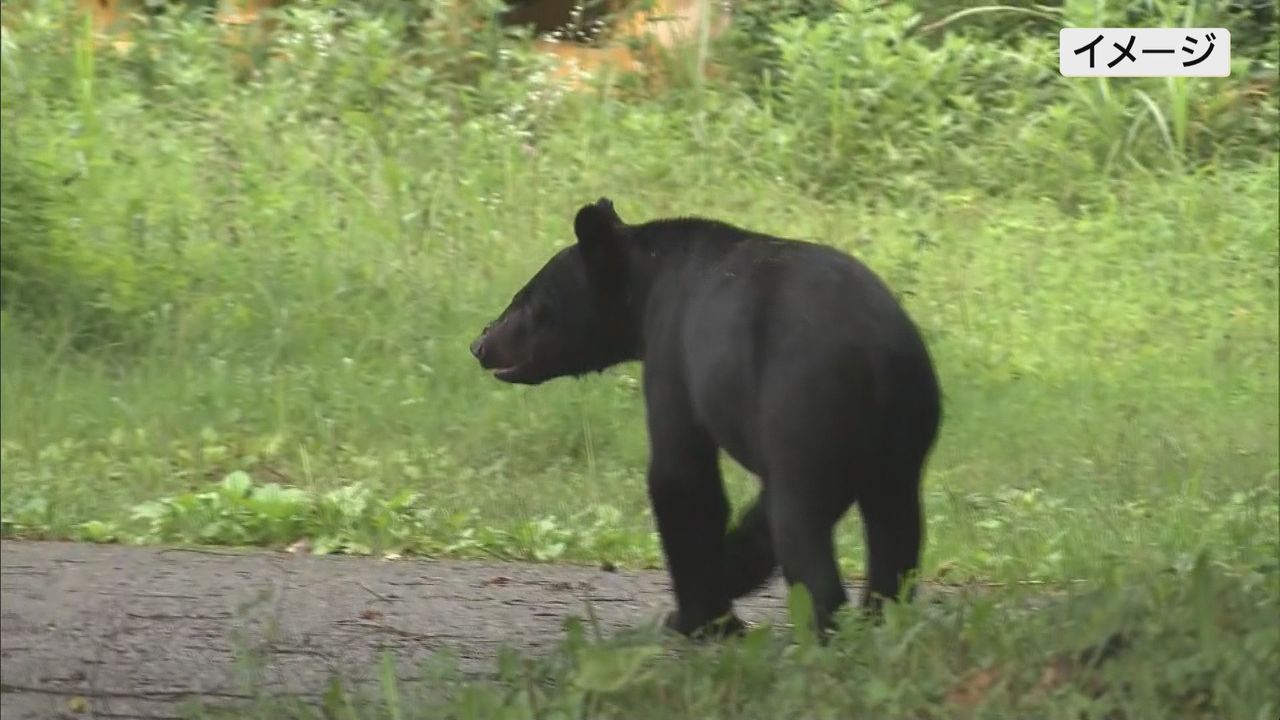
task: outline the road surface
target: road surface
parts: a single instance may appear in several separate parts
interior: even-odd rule
[[[337,671],[358,682],[372,677],[385,649],[396,655],[398,671],[407,677],[440,648],[452,648],[464,672],[487,673],[502,645],[533,653],[545,652],[563,637],[563,621],[570,616],[585,617],[588,601],[606,633],[652,623],[672,605],[665,573],[612,571],[573,566],[320,556],[264,551],[170,549],[7,540],[0,544],[0,717],[4,720],[48,720],[58,718],[170,718],[179,716],[180,704],[195,694],[212,704],[242,702],[253,689],[317,697]],[[738,604],[743,619],[785,621],[781,582]]]

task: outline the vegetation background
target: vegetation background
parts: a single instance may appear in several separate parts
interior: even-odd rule
[[[496,679],[475,685],[442,675],[428,701],[404,705],[391,687],[372,699],[336,693],[324,708],[263,706],[263,718],[323,711],[326,717],[945,717],[1274,718],[1280,710],[1280,360],[1277,15],[1275,2],[1078,1],[988,6],[963,1],[741,0],[728,33],[656,55],[641,75],[612,75],[572,92],[522,34],[491,21],[501,6],[479,0],[402,2],[296,0],[274,12],[277,29],[262,43],[229,45],[208,21],[208,3],[171,4],[134,32],[131,53],[107,51],[65,2],[7,6],[1,61],[0,499],[4,537],[282,546],[307,537],[318,552],[410,553],[661,567],[643,482],[646,445],[636,367],[532,389],[501,386],[474,365],[467,342],[554,249],[571,241],[570,218],[580,204],[607,194],[627,220],[698,213],[779,235],[817,239],[858,254],[891,283],[928,336],[945,387],[945,427],[928,473],[925,582],[990,587],[977,599],[897,608],[882,628],[852,627],[829,649],[775,643],[765,630],[722,647],[682,649],[683,662],[664,662],[657,640],[586,641],[575,627],[555,659],[503,665]],[[1232,76],[1224,79],[1069,79],[1057,73],[1057,35],[1061,26],[1220,26],[1232,30]],[[1051,662],[1120,632],[1130,645],[1109,664],[1055,674]],[[860,528],[852,516],[841,526],[842,557],[851,576],[862,572]],[[725,460],[735,505],[754,493],[753,479]]]

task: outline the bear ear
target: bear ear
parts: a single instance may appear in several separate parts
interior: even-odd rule
[[[617,242],[623,222],[614,209],[612,201],[607,198],[601,198],[594,203],[583,206],[575,216],[574,227],[579,244],[585,248],[601,247],[610,245]]]

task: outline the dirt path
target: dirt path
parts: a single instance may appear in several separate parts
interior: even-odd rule
[[[567,616],[584,616],[587,601],[607,631],[644,625],[671,607],[666,575],[658,572],[614,572],[566,566],[299,556],[284,553],[172,550],[58,543],[4,541],[0,546],[0,716],[4,720],[46,720],[64,717],[131,718],[176,717],[179,703],[194,693],[214,702],[244,700],[244,662],[236,660],[236,650],[251,649],[266,661],[254,678],[272,692],[318,694],[335,671],[367,677],[385,650],[391,650],[406,673],[441,648],[452,648],[466,672],[487,672],[503,644],[536,652],[558,642]],[[747,620],[783,619],[780,583],[739,605]]]

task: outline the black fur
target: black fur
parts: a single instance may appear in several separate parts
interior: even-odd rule
[[[767,582],[779,564],[788,583],[803,583],[812,595],[820,629],[831,627],[833,613],[848,600],[837,567],[833,536],[834,525],[855,502],[860,508],[867,542],[869,582],[863,605],[876,612],[882,599],[898,599],[904,579],[918,568],[923,538],[920,479],[940,425],[940,390],[930,357],[918,331],[885,284],[858,260],[826,246],[762,235],[709,219],[683,218],[628,225],[621,220],[608,199],[582,207],[573,222],[578,242],[553,256],[471,346],[481,365],[506,382],[536,385],[557,377],[581,375],[630,360],[642,360],[650,452],[648,487],[678,605],[667,624],[683,634],[740,629],[732,602]],[[721,449],[761,479],[763,490],[735,528],[726,533],[730,512],[717,463]]]

